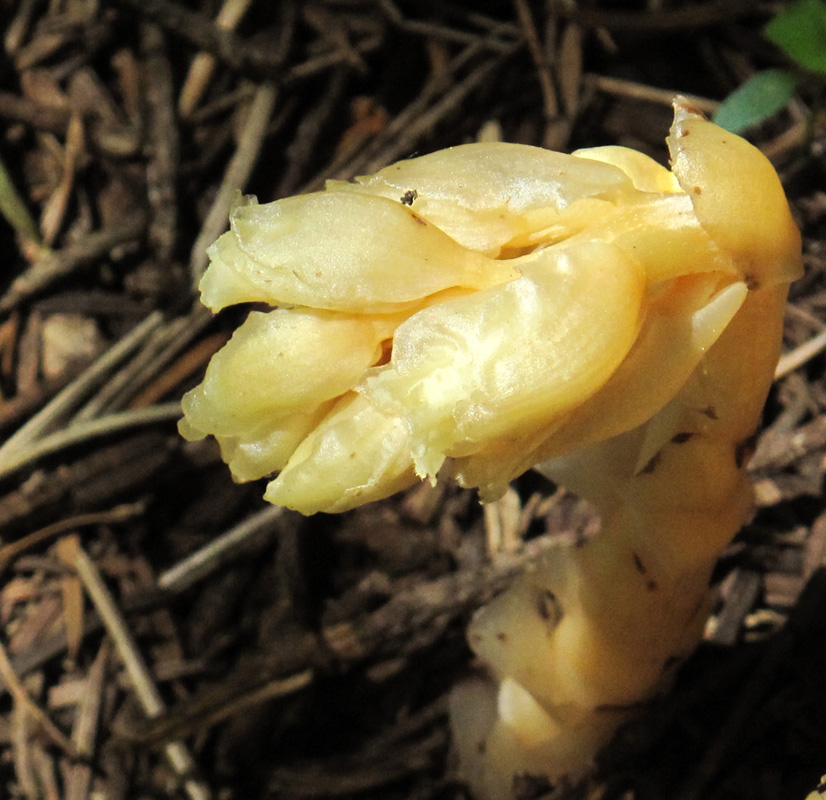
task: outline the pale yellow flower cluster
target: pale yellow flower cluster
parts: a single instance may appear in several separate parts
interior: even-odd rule
[[[468,144],[396,164],[353,183],[331,182],[324,191],[259,206],[253,197],[238,201],[231,214],[231,229],[210,248],[211,263],[201,284],[202,301],[214,311],[243,301],[265,304],[270,310],[254,311],[210,364],[203,383],[185,396],[181,431],[187,439],[215,435],[236,480],[273,476],[265,499],[306,513],[343,511],[448,471],[487,500],[499,496],[512,478],[544,459],[617,435],[648,420],[672,398],[741,306],[749,287],[787,282],[797,274],[796,233],[774,172],[766,161],[742,175],[725,143],[728,134],[685,110],[671,140],[673,173],[642,154],[620,147],[596,148],[566,155],[528,146],[500,143]],[[715,171],[733,175],[720,187]]]
[[[564,155],[510,143],[465,145],[397,164],[352,183],[330,183],[325,191],[261,206],[247,199],[232,209],[231,230],[215,243],[201,288],[203,301],[214,310],[242,301],[265,304],[270,310],[253,312],[211,363],[203,383],[185,396],[181,432],[190,439],[214,434],[237,480],[275,475],[265,498],[306,513],[342,511],[448,472],[488,500],[502,493],[511,479],[533,466],[597,506],[603,530],[580,547],[560,545],[473,618],[468,640],[488,673],[455,688],[451,712],[459,770],[479,800],[513,800],[525,775],[551,780],[582,775],[619,722],[666,685],[702,634],[714,561],[748,515],[752,496],[744,464],[779,354],[787,286],[801,273],[800,240],[774,168],[757,149],[678,103],[669,141],[672,172],[640,153],[613,146]]]

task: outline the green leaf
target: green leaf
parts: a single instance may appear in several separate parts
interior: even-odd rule
[[[38,243],[40,242],[40,236],[37,224],[32,217],[16,189],[12,180],[2,160],[0,158],[0,216],[4,217],[23,239]]]
[[[799,0],[790,5],[770,22],[766,28],[765,35],[788,54],[791,59],[810,72],[826,75],[826,4],[821,0]]]
[[[797,85],[797,78],[789,71],[772,69],[756,73],[725,99],[713,116],[713,122],[734,133],[739,133],[748,128],[764,121],[785,106],[794,95]]]

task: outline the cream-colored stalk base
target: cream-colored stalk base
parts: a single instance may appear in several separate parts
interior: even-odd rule
[[[540,465],[540,471],[597,505],[602,517],[602,532],[580,547],[561,545],[474,618],[468,634],[471,646],[487,666],[493,679],[477,679],[458,686],[452,700],[452,716],[462,775],[479,800],[517,799],[522,779],[539,778],[552,782],[581,777],[618,725],[654,695],[668,687],[676,666],[692,651],[701,637],[709,606],[709,578],[720,551],[733,538],[749,513],[752,495],[744,472],[749,440],[761,411],[779,349],[786,286],[774,286],[750,292],[735,318],[673,401],[646,424],[619,436]]]

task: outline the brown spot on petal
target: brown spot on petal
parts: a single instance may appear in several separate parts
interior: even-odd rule
[[[658,452],[649,460],[641,470],[639,474],[649,474],[653,473],[661,459],[661,454]]]
[[[636,552],[632,552],[632,555],[636,569],[640,574],[644,576],[648,574],[647,568],[640,557]],[[657,582],[650,577],[645,584],[647,590],[652,591],[656,591],[659,587]]]
[[[662,668],[662,672],[664,673],[672,669],[676,666],[680,664],[684,659],[679,656],[675,655],[670,655],[665,661]]]
[[[754,452],[756,444],[757,435],[753,434],[745,440],[737,444],[736,444],[734,453],[735,459],[735,463],[738,469],[743,467],[744,464],[750,459]]]
[[[557,625],[562,616],[562,610],[558,600],[555,594],[549,590],[545,590],[537,597],[537,610],[540,617],[545,621]]]

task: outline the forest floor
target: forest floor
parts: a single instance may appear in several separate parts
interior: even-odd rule
[[[7,445],[0,458],[0,797],[56,800],[174,798],[230,800],[343,798],[465,798],[452,770],[447,704],[450,687],[474,665],[463,634],[470,616],[553,540],[592,524],[584,504],[536,475],[525,474],[501,502],[484,511],[474,494],[449,485],[423,486],[344,515],[305,517],[263,503],[261,484],[233,485],[213,442],[185,443],[175,431],[180,399],[240,319],[238,310],[213,317],[199,305],[193,283],[206,264],[205,249],[223,230],[237,188],[267,201],[372,171],[401,158],[489,135],[560,150],[615,143],[641,149],[664,163],[673,94],[687,94],[706,113],[758,69],[787,64],[761,33],[779,3],[727,1],[411,2],[404,0],[254,0],[235,28],[215,26],[219,3],[197,0],[7,0],[0,5],[6,59],[0,75],[0,193],[6,222],[0,219],[0,435]],[[806,92],[748,136],[776,165],[803,233],[806,276],[791,288],[783,358],[751,469],[758,493],[755,517],[723,556],[715,577],[718,599],[706,640],[682,670],[674,690],[621,732],[584,785],[538,791],[534,797],[640,800],[802,800],[826,771],[826,583],[823,572],[826,518],[822,497],[826,443],[826,250],[826,124]]]

